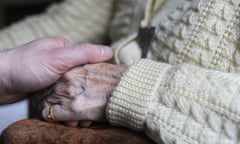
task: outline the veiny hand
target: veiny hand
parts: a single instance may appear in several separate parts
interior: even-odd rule
[[[51,111],[50,106],[52,106],[52,110],[54,115],[55,121],[67,121],[69,126],[77,126],[79,121],[81,121],[80,124],[85,127],[90,125],[92,121],[101,121],[105,120],[105,111],[106,105],[111,94],[114,89],[118,83],[123,73],[127,70],[127,66],[123,65],[115,65],[104,63],[98,64],[91,64],[80,67],[75,68],[65,73],[61,79],[54,85],[50,87],[35,94],[34,95],[33,99],[41,112],[44,119],[50,121],[48,117],[49,112]]]
[[[60,37],[51,38],[36,40],[12,50],[3,52],[0,53],[0,93],[0,104],[10,103],[24,98],[27,93],[42,89],[49,86],[55,82],[67,71],[71,68],[76,66],[88,63],[95,63],[104,61],[110,59],[112,56],[112,52],[110,48],[103,46],[89,44],[73,45],[65,39]]]

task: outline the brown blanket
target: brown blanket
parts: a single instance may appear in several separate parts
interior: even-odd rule
[[[153,143],[146,137],[143,134],[137,133],[127,129],[109,126],[106,124],[97,124],[89,128],[72,128],[59,124],[49,123],[38,120],[22,120],[11,125],[3,132],[0,143],[3,144],[62,144],[60,143],[68,144],[124,144],[148,144]]]

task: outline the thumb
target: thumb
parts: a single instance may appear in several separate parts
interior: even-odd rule
[[[73,65],[77,65],[89,63],[95,63],[102,62],[108,60],[112,57],[113,54],[111,48],[110,48],[106,46],[90,44],[83,44],[74,47],[71,52],[73,57],[72,62]]]
[[[55,51],[53,55],[51,56],[55,55],[55,56],[51,58],[55,58],[51,61],[53,62],[53,67],[54,67],[61,72],[64,72],[73,67],[84,64],[91,63],[95,63],[102,62],[108,60],[112,57],[113,54],[111,48],[105,46],[90,44],[82,44],[80,45],[72,46],[53,50]]]

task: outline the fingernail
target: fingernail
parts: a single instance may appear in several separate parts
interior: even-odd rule
[[[112,56],[112,49],[109,47],[104,46],[104,47],[101,48],[101,55],[104,56]]]

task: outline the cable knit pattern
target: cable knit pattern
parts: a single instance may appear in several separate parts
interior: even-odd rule
[[[217,71],[204,69],[193,65],[185,64],[177,65],[173,66],[148,60],[142,60],[132,66],[128,72],[124,75],[119,85],[113,94],[108,109],[107,117],[112,124],[128,126],[133,129],[144,130],[148,136],[155,140],[155,142],[159,143],[161,142],[173,144],[173,143],[206,144],[217,144],[219,143],[234,144],[239,142],[240,102],[240,78],[238,74],[225,73]]]
[[[152,25],[156,26],[156,36],[151,45],[148,58],[173,64],[189,63],[212,69],[228,72],[240,72],[239,65],[240,67],[240,53],[239,49],[240,41],[239,43],[240,35],[240,23],[239,19],[240,15],[240,0],[220,0],[222,1],[214,0],[167,0],[162,6],[160,10],[156,12],[152,20]],[[133,15],[125,15],[121,17],[115,14],[114,20],[114,24],[117,25],[121,19],[131,19]],[[118,32],[120,32],[124,29],[131,29],[128,31],[133,31],[137,32],[137,29],[132,29],[129,25],[124,27],[119,27]],[[125,10],[129,11],[133,10],[133,6],[125,4]],[[125,59],[128,55],[122,55],[121,58],[115,58],[118,59]],[[143,7],[139,5],[135,5],[135,7]],[[120,9],[118,13],[122,13]],[[119,38],[124,38],[124,34],[123,36]],[[140,12],[138,15],[142,15]]]
[[[145,131],[148,136],[158,143],[162,141],[167,144],[240,144],[240,74],[240,0],[166,0],[159,11],[154,14],[151,24],[156,26],[156,36],[151,44],[148,58],[168,63],[154,62],[150,60],[141,60],[132,66],[124,75],[119,84],[114,91],[106,110],[106,117],[112,124],[126,126],[133,129],[141,131]],[[34,39],[45,36],[62,35],[76,43],[85,41],[96,42],[102,42],[107,30],[107,24],[111,14],[113,0],[109,0],[106,2],[99,0],[65,0],[63,3],[51,6],[45,14],[28,18],[24,21],[10,27],[4,30],[0,34],[0,50],[7,49]],[[137,33],[139,22],[143,16],[146,0],[120,0],[116,2],[115,13],[111,25],[110,34],[113,43],[133,33]],[[126,42],[129,47],[133,46]],[[121,55],[125,57],[129,55]]]
[[[75,43],[88,42],[103,43],[106,37],[108,24],[110,19],[112,10],[113,0],[107,0],[106,2],[102,2],[102,0],[66,0],[59,4],[55,4],[50,7],[44,14],[30,17],[5,29],[0,32],[0,50],[12,48],[30,41],[38,38],[50,36],[63,36]]]
[[[154,17],[153,24],[158,24],[157,35],[152,45],[151,51],[157,61],[159,60],[173,64],[186,63],[190,63],[204,67],[229,72],[239,72],[239,57],[234,55],[239,55],[239,51],[240,25],[239,17],[240,15],[240,11],[239,0],[224,0],[220,1],[216,0],[181,0],[177,2],[173,0],[168,0],[162,10]]]
[[[180,144],[240,144],[240,75],[239,77],[240,67],[240,0],[167,0],[153,18],[151,24],[156,26],[156,36],[152,42],[148,57],[158,61],[169,63],[169,65],[148,60],[142,60],[130,67],[130,69],[122,78],[120,83],[114,92],[107,109],[107,117],[112,124],[127,126],[133,129],[145,131],[147,135],[158,143],[162,142],[169,144],[177,143]],[[121,59],[126,59],[127,55],[120,55]],[[129,6],[124,9],[133,9]],[[117,15],[114,19],[119,19]]]

